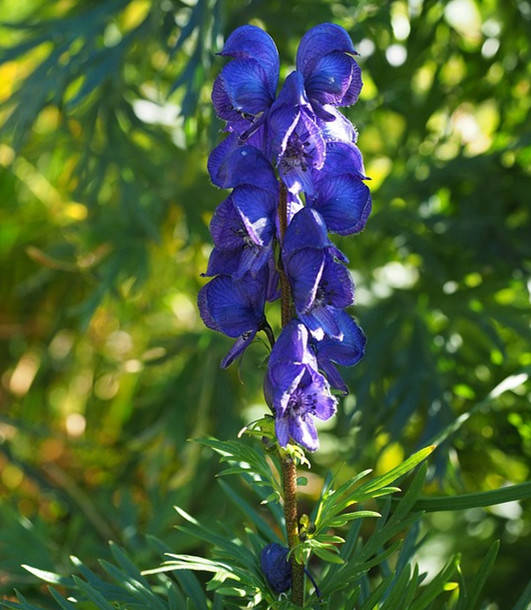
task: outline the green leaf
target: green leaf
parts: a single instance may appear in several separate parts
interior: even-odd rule
[[[340,564],[344,564],[344,560],[340,556],[338,553],[330,551],[325,548],[321,547],[316,547],[311,550],[317,555],[317,556],[326,561],[331,563]]]
[[[525,500],[531,498],[531,482],[524,483],[505,487],[499,489],[476,493],[472,493],[453,496],[446,496],[421,498],[413,505],[413,510],[422,510],[428,512],[460,510],[471,508],[489,506],[511,501]]]
[[[470,610],[474,610],[477,606],[480,600],[480,594],[493,567],[498,553],[500,544],[499,540],[495,540],[490,547],[484,559],[481,564],[472,584],[466,605],[463,609]]]
[[[61,595],[52,587],[50,586],[48,589],[55,600],[60,606],[64,610],[76,610],[77,606],[66,599]]]
[[[94,588],[89,584],[76,576],[73,576],[73,579],[78,589],[82,591],[92,602],[94,602],[98,609],[103,610],[116,610],[105,598],[99,591]]]
[[[409,472],[411,470],[430,455],[434,450],[436,446],[432,445],[419,451],[410,457],[387,473],[376,478],[363,485],[356,490],[358,494],[362,494],[369,496],[373,492],[387,486]]]
[[[530,580],[524,591],[513,608],[512,610],[528,610],[531,605],[531,582]]]
[[[458,563],[458,558],[454,557],[435,577],[427,586],[422,589],[422,593],[420,595],[410,606],[408,610],[423,610],[429,607],[432,602],[445,590],[445,586],[457,571]]]
[[[282,542],[266,521],[238,494],[226,483],[222,480],[217,480],[224,492],[229,498],[256,527],[260,531],[265,535],[268,540],[282,544]]]

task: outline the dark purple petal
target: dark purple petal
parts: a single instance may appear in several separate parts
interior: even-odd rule
[[[264,321],[263,307],[265,299],[260,281],[249,277],[238,283],[227,276],[217,276],[201,288],[198,297],[198,304],[201,316],[205,324],[212,329],[217,330],[231,337],[238,337],[249,331],[256,331]]]
[[[305,248],[325,248],[331,245],[327,233],[326,225],[321,215],[314,209],[309,207],[305,207],[295,214],[287,228],[283,245],[283,255],[287,258],[296,251]]]
[[[212,91],[211,98],[217,116],[226,121],[232,123],[233,126],[231,130],[236,131],[238,134],[248,129],[251,123],[250,118],[243,118],[241,112],[235,110],[233,103],[227,92],[225,84],[221,74],[215,79]],[[235,129],[234,128],[237,124],[239,127]]]
[[[299,317],[309,330],[313,338],[319,341],[323,339],[325,335],[338,339],[342,339],[342,333],[336,318],[337,310],[333,307],[326,305],[321,305],[312,307],[307,313],[299,314]]]
[[[282,416],[284,417],[277,417],[275,420],[275,433],[280,446],[282,447],[286,447],[289,441],[290,436],[289,427],[289,419],[287,415]]]
[[[300,108],[305,107],[311,108],[306,93],[303,75],[297,71],[293,71],[287,76],[280,92],[272,108],[272,112],[276,108],[283,106],[290,107],[296,107]]]
[[[224,250],[215,247],[212,251],[209,258],[207,270],[204,276],[213,276],[221,274],[230,275],[234,273],[238,270],[242,253],[242,249],[241,247],[231,250]]]
[[[237,357],[241,355],[244,351],[251,343],[254,339],[257,331],[250,331],[246,333],[239,337],[236,341],[221,363],[221,368],[227,368]]]
[[[327,174],[335,175],[346,174],[350,174],[355,177],[366,179],[362,156],[358,147],[354,143],[340,142],[337,141],[333,142],[327,142],[326,149],[326,159],[321,174],[323,177]]]
[[[345,100],[354,103],[357,99],[361,90],[362,83],[361,78],[361,70],[353,58],[342,52],[332,52],[322,57],[316,65],[310,76],[306,81],[306,90],[311,101],[316,100],[321,104],[346,105]]]
[[[225,56],[229,56],[235,58],[242,58],[253,59],[260,63],[266,75],[269,91],[272,97],[275,95],[278,80],[279,64],[279,58],[276,46],[272,38],[262,29],[252,25],[244,25],[233,31],[227,40],[220,54]]]
[[[305,80],[310,76],[320,59],[327,54],[337,51],[354,55],[356,53],[349,35],[341,26],[329,23],[324,23],[314,27],[305,34],[301,40],[297,53],[296,63],[297,69],[302,72]]]
[[[314,343],[315,348],[320,369],[324,371],[331,385],[345,393],[348,393],[348,388],[333,363],[339,364],[345,366],[353,366],[363,357],[365,350],[366,339],[361,329],[351,317],[345,312],[338,312],[336,316],[336,320],[344,338],[340,340],[325,336],[323,340]]]
[[[325,253],[322,249],[307,248],[298,251],[291,255],[288,260],[284,262],[287,274],[289,278],[296,310],[300,314],[308,311],[313,304],[324,267]]]
[[[318,435],[312,417],[307,415],[305,416],[289,417],[289,428],[290,436],[298,443],[310,451],[316,451],[319,447]]]
[[[215,211],[210,223],[210,230],[214,243],[218,248],[227,250],[232,249],[241,248],[243,244],[242,234],[243,230],[242,221],[240,216],[233,204],[233,198],[232,195],[219,204]]]
[[[271,366],[278,364],[287,362],[303,364],[307,363],[313,366],[315,363],[315,359],[308,346],[308,332],[304,325],[296,320],[292,320],[282,330],[272,350],[269,362]]]
[[[359,97],[363,84],[361,73],[361,69],[356,61],[352,60],[352,66],[351,81],[349,86],[341,101],[340,100],[339,106],[348,106],[352,105],[356,103]]]
[[[336,316],[336,320],[341,330],[343,337],[340,341],[326,336],[322,341],[316,343],[316,348],[317,356],[320,367],[323,361],[331,361],[344,366],[354,366],[363,356],[365,351],[366,339],[361,329],[351,317],[345,312],[338,312]]]
[[[357,233],[363,229],[371,210],[372,204],[368,187],[359,179],[345,174],[335,177],[329,175],[324,178],[316,185],[317,193],[315,197],[311,202],[311,206],[318,210],[325,220],[328,230],[343,235]]]
[[[246,273],[250,273],[254,278],[263,269],[273,255],[272,242],[263,246],[245,246],[242,250],[238,268],[234,275],[235,279],[241,279]]]
[[[321,283],[322,297],[326,304],[331,305],[339,309],[345,308],[353,304],[354,300],[354,284],[347,268],[343,265],[334,261],[330,256],[327,256],[322,275]]]
[[[289,138],[296,126],[300,115],[300,110],[295,107],[284,105],[272,110],[269,116],[268,123],[268,131],[269,139],[268,148],[271,156],[277,164],[285,152],[287,147]]]
[[[254,186],[271,192],[274,196],[278,198],[278,184],[272,166],[260,150],[250,145],[238,145],[238,136],[231,134],[213,150],[208,160],[208,169],[213,183],[222,188],[233,188],[241,185],[250,184]]]
[[[311,371],[311,381],[304,389],[304,393],[312,402],[311,414],[322,420],[327,420],[336,413],[337,401],[330,393],[329,385],[325,378],[321,374],[316,371]]]
[[[222,88],[234,110],[243,114],[254,116],[267,110],[273,102],[273,97],[269,90],[267,76],[259,63],[252,59],[236,59],[225,65],[219,77],[218,89]],[[229,112],[225,108],[227,102],[216,91],[216,102],[224,112]],[[220,100],[223,100],[224,107],[221,108]]]
[[[272,254],[267,261],[268,276],[268,280],[266,288],[266,300],[269,302],[275,301],[280,297],[279,274],[276,268],[276,263]]]
[[[331,386],[340,391],[345,395],[349,393],[348,387],[341,376],[336,367],[329,361],[319,361],[319,368],[323,371],[327,378]]]
[[[276,210],[277,201],[271,193],[256,187],[245,185],[235,189],[232,195],[232,201],[235,209],[250,239],[257,245],[263,245],[271,240],[274,231],[273,217]]]

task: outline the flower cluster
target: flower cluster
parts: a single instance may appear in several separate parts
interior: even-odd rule
[[[216,209],[210,227],[214,245],[205,275],[214,277],[201,290],[197,301],[204,324],[237,340],[221,365],[228,366],[252,341],[260,329],[273,338],[264,313],[265,303],[280,298],[279,273],[289,281],[294,317],[283,329],[273,346],[264,385],[264,395],[274,415],[278,442],[284,448],[291,439],[312,451],[319,447],[314,418],[325,420],[334,415],[337,401],[330,388],[346,393],[348,389],[335,365],[353,366],[364,354],[365,338],[355,321],[344,311],[354,302],[354,286],[347,268],[348,258],[329,240],[329,232],[347,236],[363,230],[372,206],[360,151],[356,145],[357,131],[337,108],[355,103],[362,87],[360,68],[354,59],[356,52],[346,31],[338,25],[327,23],[312,28],[301,40],[296,57],[296,68],[285,80],[277,95],[280,59],[272,38],[260,28],[250,25],[239,27],[230,35],[220,55],[230,58],[213,85],[212,99],[217,115],[226,122],[227,137],[210,153],[208,168],[213,184],[233,191]]]

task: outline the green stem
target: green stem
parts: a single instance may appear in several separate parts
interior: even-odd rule
[[[284,503],[284,510],[289,550],[293,549],[299,542],[298,515],[296,495],[297,487],[297,475],[296,466],[292,458],[281,454],[282,479]],[[280,277],[281,299],[281,319],[283,328],[289,323],[292,317],[291,291],[288,278],[283,268],[281,254],[279,252],[278,267]],[[304,605],[304,565],[297,562],[294,552],[290,557],[292,569],[292,602],[300,606]],[[280,188],[280,197],[278,209],[279,219],[280,244],[281,248],[287,226],[287,189],[281,181]]]

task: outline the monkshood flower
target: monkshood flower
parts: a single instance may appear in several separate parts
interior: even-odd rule
[[[220,54],[234,59],[223,68],[215,81],[212,93],[212,101],[218,116],[227,122],[227,130],[245,138],[254,133],[264,122],[267,112],[275,98],[278,81],[279,67],[279,57],[275,43],[268,34],[256,26],[245,25],[236,29],[227,40]]]
[[[339,25],[328,23],[323,23],[309,30],[302,38],[297,52],[296,63],[297,70],[302,73],[307,94],[316,114],[326,121],[333,121],[336,116],[325,109],[323,105],[340,106],[348,106],[353,104],[357,101],[362,87],[361,70],[352,56],[357,54],[348,33]]]
[[[312,345],[316,353],[319,369],[325,373],[328,380],[333,387],[346,394],[348,393],[348,388],[337,369],[335,365],[353,366],[364,356],[366,339],[361,329],[351,317],[345,311],[338,311],[335,316],[335,322],[339,328],[342,339],[326,336],[320,341],[312,340]]]
[[[206,275],[230,274],[237,280],[249,271],[255,277],[272,257],[273,238],[275,231],[275,222],[277,198],[268,191],[248,185],[236,187],[232,194],[218,206],[209,225],[215,247],[210,257]]]
[[[272,157],[278,168],[279,174],[289,191],[296,193],[303,191],[307,194],[313,194],[312,169],[317,171],[323,167],[326,147],[324,138],[317,123],[317,119],[306,96],[302,74],[296,71],[288,76],[277,99],[271,108],[268,123],[268,139]]]
[[[323,219],[314,209],[306,207],[295,215],[286,232],[283,248],[283,263],[292,288],[293,299],[298,317],[307,327],[315,339],[322,340],[326,335],[341,340],[342,332],[336,318],[342,309],[352,304],[354,300],[354,286],[347,268],[335,259],[346,262],[344,255],[329,241]]]
[[[264,395],[275,416],[275,431],[280,447],[286,447],[290,438],[312,452],[319,448],[318,436],[314,421],[315,417],[322,420],[327,420],[336,412],[337,400],[330,394],[330,387],[326,379],[317,369],[317,361],[315,355],[309,345],[308,331],[305,326],[296,320],[292,320],[282,331],[271,352],[266,377],[264,383]]]
[[[223,368],[228,367],[250,344],[259,330],[263,329],[266,323],[264,309],[268,287],[268,275],[267,271],[257,278],[248,273],[239,280],[234,279],[227,275],[219,275],[203,286],[198,295],[198,305],[201,317],[206,326],[222,333],[237,340],[221,364]]]
[[[286,591],[291,587],[292,573],[291,565],[287,557],[289,549],[276,543],[272,543],[264,547],[260,555],[260,564],[267,581],[274,593],[281,593]]]

